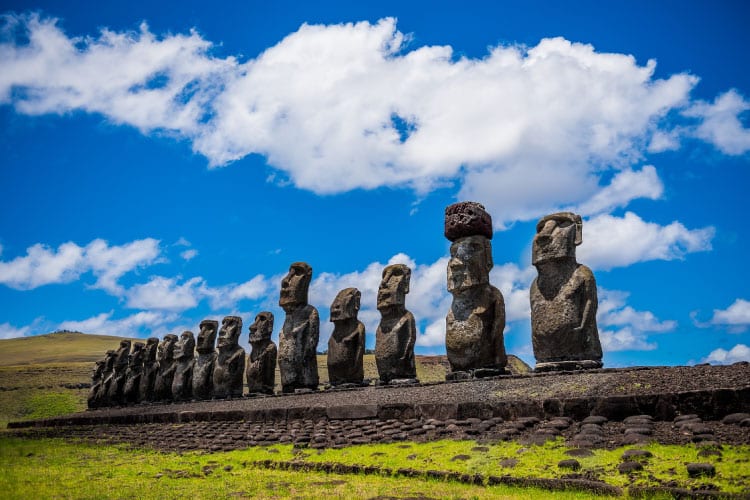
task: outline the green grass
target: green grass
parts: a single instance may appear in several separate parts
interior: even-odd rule
[[[313,472],[296,472],[259,469],[251,463],[265,459],[286,460],[293,458],[292,448],[288,446],[273,447],[278,453],[270,453],[268,448],[259,447],[238,451],[208,454],[192,453],[180,454],[128,449],[116,446],[88,445],[48,439],[40,440],[13,439],[0,437],[0,491],[6,499],[51,498],[100,499],[105,498],[132,498],[147,499],[180,498],[369,498],[380,496],[408,498],[505,498],[544,499],[550,497],[550,492],[533,488],[518,488],[501,485],[485,487],[432,480],[371,475],[342,475]],[[555,498],[566,499],[592,498],[589,493],[569,492],[555,492]]]
[[[85,362],[91,363],[102,358],[107,350],[117,349],[124,338],[118,337],[67,332],[0,340],[0,366]],[[128,339],[134,342],[144,339]]]

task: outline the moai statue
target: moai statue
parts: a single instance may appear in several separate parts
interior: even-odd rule
[[[126,376],[126,380],[123,393],[125,403],[138,403],[140,395],[139,390],[143,372],[145,349],[145,344],[141,342],[136,342],[133,347],[128,359],[128,366]]]
[[[536,360],[535,371],[567,370],[601,368],[602,351],[596,321],[596,315],[598,304],[595,278],[591,270],[576,261],[576,246],[582,242],[582,220],[580,216],[569,212],[560,212],[543,217],[537,224],[532,251],[532,264],[537,268],[538,276],[532,283],[530,293],[533,350]]]
[[[100,404],[98,397],[101,386],[103,382],[103,376],[106,363],[105,359],[96,361],[93,371],[92,381],[87,401],[87,407],[90,409],[97,408]]]
[[[217,344],[218,352],[212,375],[212,397],[221,398],[241,397],[243,390],[243,376],[245,369],[245,351],[238,343],[242,328],[242,319],[237,316],[227,316],[223,318]]]
[[[143,371],[140,382],[139,391],[139,402],[146,402],[154,400],[154,388],[159,366],[157,359],[157,352],[159,343],[159,339],[155,337],[151,337],[147,339],[143,357]]]
[[[330,310],[330,321],[334,323],[334,329],[328,343],[327,363],[330,385],[351,384],[362,385],[364,380],[363,357],[365,346],[365,325],[356,318],[360,308],[361,292],[355,288],[348,288],[339,292],[332,304]]]
[[[109,388],[113,380],[115,363],[117,356],[117,352],[114,350],[108,350],[105,355],[104,362],[104,367],[102,372],[101,381],[96,397],[97,405],[99,407],[104,407],[112,405],[109,398]]]
[[[154,385],[154,401],[160,401],[171,400],[172,396],[172,384],[176,365],[174,359],[174,350],[178,337],[173,334],[167,334],[158,346],[157,353],[157,358],[159,366]]]
[[[124,404],[124,389],[127,378],[127,371],[130,351],[131,349],[131,341],[127,340],[122,340],[116,354],[114,365],[114,369],[108,389],[109,391],[108,397],[111,405],[119,405]]]
[[[446,318],[446,349],[451,371],[445,378],[452,379],[492,376],[506,373],[507,358],[504,346],[505,308],[502,293],[489,283],[489,273],[493,266],[491,241],[492,235],[492,224],[490,216],[481,204],[473,202],[460,202],[447,207],[445,211],[445,236],[452,242],[447,272],[447,288],[453,297],[451,307]]]
[[[200,322],[200,330],[198,335],[196,348],[198,355],[195,359],[192,381],[192,393],[194,399],[203,400],[210,399],[212,391],[213,380],[212,379],[217,353],[215,347],[215,343],[218,330],[218,321],[206,319]]]
[[[376,331],[376,338],[375,357],[381,383],[417,383],[414,350],[416,338],[416,326],[414,316],[405,307],[405,297],[409,290],[411,270],[404,264],[395,264],[386,267],[383,271],[377,297],[377,308],[381,314],[381,320]]]
[[[252,349],[248,359],[246,375],[249,394],[274,394],[275,373],[277,358],[277,346],[271,339],[274,322],[274,317],[271,312],[265,311],[257,315],[253,324],[249,327],[250,335],[249,339]]]
[[[173,400],[178,401],[188,400],[192,398],[192,380],[194,365],[195,340],[192,331],[184,331],[175,346],[174,352],[175,366],[175,370],[171,389]]]
[[[319,339],[319,317],[317,309],[308,303],[308,290],[312,275],[312,268],[304,262],[296,262],[291,264],[288,274],[282,279],[279,304],[286,314],[284,323],[280,333],[278,362],[281,376],[282,390],[285,394],[300,389],[317,390],[319,381],[316,352]]]

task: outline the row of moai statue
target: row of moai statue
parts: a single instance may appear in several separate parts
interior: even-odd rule
[[[270,312],[259,313],[250,329],[251,354],[247,357],[238,343],[243,321],[235,315],[223,318],[216,350],[214,344],[219,322],[209,320],[201,322],[197,345],[191,332],[135,343],[131,352],[130,341],[123,341],[118,351],[111,351],[97,364],[88,405],[93,407],[149,401],[221,398],[242,396],[243,371],[250,394],[272,394],[277,361],[281,377],[281,388],[284,393],[318,390],[317,350],[319,335],[319,313],[307,300],[313,269],[305,262],[295,262],[281,282],[279,305],[286,312],[277,347],[271,339],[275,316]],[[532,263],[539,272],[530,289],[532,341],[537,371],[600,368],[602,355],[596,323],[597,298],[595,278],[589,268],[576,262],[575,248],[582,242],[582,217],[567,211],[545,216],[538,222],[532,248]],[[507,374],[507,358],[504,345],[505,309],[502,293],[490,283],[489,275],[493,265],[491,241],[493,234],[491,217],[480,203],[460,202],[445,208],[445,236],[451,243],[446,285],[453,298],[446,320],[446,348],[450,369],[445,379],[458,380]],[[381,384],[418,383],[414,353],[416,326],[414,316],[406,309],[405,298],[409,290],[411,270],[406,265],[396,264],[385,267],[376,300],[381,319],[376,332],[375,358]],[[335,326],[328,343],[328,373],[331,386],[364,385],[365,326],[357,318],[362,293],[354,287],[340,291],[330,307],[330,320]]]

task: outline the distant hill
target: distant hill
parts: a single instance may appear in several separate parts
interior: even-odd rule
[[[82,362],[93,362],[102,358],[107,350],[116,349],[123,338],[114,336],[86,334],[78,332],[60,332],[42,335],[0,340],[0,366],[61,363]],[[143,339],[129,339],[134,341]]]

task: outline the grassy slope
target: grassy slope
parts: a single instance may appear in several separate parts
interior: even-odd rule
[[[118,348],[120,341],[124,339],[120,337],[65,332],[11,339],[0,340],[0,366],[23,365],[57,363],[93,362],[102,358],[107,350]],[[129,339],[135,342],[141,339]]]

